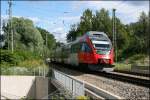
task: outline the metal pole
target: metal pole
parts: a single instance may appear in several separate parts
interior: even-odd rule
[[[8,4],[9,4],[9,25],[10,25],[10,34],[11,34],[11,49],[13,54],[14,48],[13,48],[13,31],[12,31],[12,1],[11,0],[8,1]],[[10,45],[8,40],[8,45]],[[8,35],[8,39],[9,39],[9,35]],[[8,46],[8,49],[9,49],[9,46]],[[9,34],[9,33],[8,33]]]
[[[116,26],[116,16],[114,11],[114,29],[115,33],[114,31],[115,35],[115,56],[116,54],[115,58],[116,63],[117,61],[117,39]]]
[[[45,59],[46,61],[47,50],[48,46],[47,48],[47,34],[49,33],[46,33],[46,40],[45,38],[46,42],[46,47],[45,51],[46,49],[45,54]]]
[[[112,40],[113,44],[114,49],[115,48],[114,39],[114,12],[115,10],[113,8],[113,12],[112,16],[113,24],[112,22],[113,26],[113,30],[112,28],[113,34],[113,42]]]
[[[47,32],[46,34],[46,48],[47,46]]]
[[[116,35],[116,22],[115,13],[116,9],[113,9],[113,43],[115,54],[115,60],[117,63],[117,48]]]

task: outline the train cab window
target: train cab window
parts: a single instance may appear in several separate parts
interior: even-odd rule
[[[88,44],[86,43],[82,43],[81,50],[83,52],[91,52],[92,51]]]
[[[92,51],[88,44],[86,42],[85,44],[85,52],[91,52]]]
[[[81,51],[84,52],[85,51],[85,47],[83,42],[81,46]]]

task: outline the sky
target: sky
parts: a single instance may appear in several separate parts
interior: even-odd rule
[[[16,17],[23,17],[31,19],[34,23],[35,26],[41,27],[47,30],[54,35],[56,40],[62,42],[66,43],[66,35],[68,32],[70,28],[70,25],[75,24],[80,21],[80,17],[84,11],[85,9],[90,8],[93,12],[93,13],[97,10],[101,10],[99,9],[104,8],[109,11],[109,15],[112,16],[112,9],[115,8],[116,10],[116,15],[119,19],[120,17],[121,22],[125,24],[128,24],[132,22],[136,22],[138,19],[141,12],[143,11],[147,14],[149,10],[149,1],[129,1],[125,0],[121,1],[122,0],[114,1],[74,1],[39,1],[41,0],[35,1],[19,1],[15,0],[17,1],[13,1],[12,10],[12,15]],[[8,2],[6,1],[1,1],[1,15],[2,19],[7,19],[8,17]]]

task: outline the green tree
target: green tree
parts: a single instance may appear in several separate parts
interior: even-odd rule
[[[44,45],[46,46],[46,33],[47,35],[47,46],[49,50],[53,48],[55,45],[56,41],[53,35],[54,34],[49,34],[51,33],[46,30],[39,27],[37,27],[37,28],[41,34],[44,41]]]
[[[93,30],[97,31],[101,31],[106,33],[110,38],[112,36],[111,32],[112,34],[112,26],[111,17],[110,19],[108,11],[103,8],[99,11],[96,11],[96,13],[93,18]]]
[[[44,41],[43,50],[43,54],[45,57],[49,57],[51,52],[52,52],[52,49],[55,48],[56,42],[56,41],[53,35],[51,34],[49,34],[51,33],[46,30],[39,27],[37,27],[37,28],[41,34],[42,37]],[[47,38],[46,39],[46,37],[47,37]]]
[[[43,48],[42,49],[43,41],[42,37],[40,33],[34,26],[32,21],[28,19],[22,18],[24,17],[19,18],[13,17],[11,21],[12,23],[12,28],[14,35],[14,46],[15,50],[29,50],[29,51],[41,53]],[[6,35],[7,33],[7,36],[9,32],[10,33],[9,27],[10,24],[5,25],[7,26],[3,26],[3,29]],[[6,48],[8,44],[8,43],[7,41],[6,44]]]
[[[90,9],[86,9],[83,13],[83,14],[80,19],[79,29],[82,33],[83,31],[82,35],[87,31],[93,30],[92,29],[92,15],[93,17],[92,12]]]
[[[138,21],[134,23],[129,24],[128,26],[128,30],[131,36],[132,35],[134,38],[127,49],[127,50],[131,48],[135,48],[133,50],[137,52],[138,53],[146,53],[148,52],[149,42],[149,36],[148,38],[149,34],[149,25],[148,21],[149,23],[148,18],[149,20],[148,15],[146,15],[143,11],[140,16]],[[131,43],[135,42],[134,43],[134,44]]]
[[[73,41],[75,40],[78,34],[77,33],[76,25],[74,23],[72,26],[71,24],[71,28],[68,34],[67,35],[67,40],[68,42]]]
[[[90,9],[86,9],[83,13],[83,14],[80,18],[80,22],[77,24],[75,24],[71,25],[71,28],[68,34],[67,35],[67,41],[73,41],[78,37],[82,35],[86,32],[92,30],[92,20],[93,22],[92,16],[93,18],[92,11]]]

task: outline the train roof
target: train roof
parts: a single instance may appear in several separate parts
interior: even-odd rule
[[[110,41],[108,37],[104,32],[94,31],[90,31],[86,32],[83,36],[79,37],[78,36],[76,40],[71,42],[65,45],[69,47],[71,46],[71,45],[76,43],[82,39],[84,39],[86,35],[87,36],[92,37],[96,35],[100,37],[99,39],[102,40],[106,40]]]
[[[102,35],[103,35],[107,37],[106,33],[97,31],[89,31],[85,33],[87,34],[85,35],[90,35],[88,36],[93,35],[97,35],[95,34],[99,35],[101,34]]]
[[[90,31],[85,34],[87,35],[91,38],[98,38],[98,40],[103,40],[101,41],[105,40],[103,41],[109,40],[108,36],[103,32],[94,31]]]
[[[85,33],[92,34],[96,33],[99,34],[106,34],[104,32],[94,31],[89,31]]]

